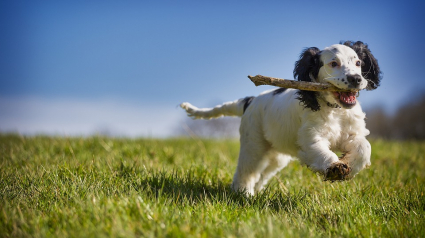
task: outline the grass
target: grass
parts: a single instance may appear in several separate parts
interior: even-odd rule
[[[146,139],[116,139],[99,137],[81,138],[46,137],[25,137],[14,135],[0,135],[0,237],[7,237],[425,237],[425,142],[402,142],[372,141],[372,166],[348,182],[336,183],[323,182],[322,179],[295,161],[270,181],[268,189],[252,198],[230,191],[229,186],[235,169],[239,143],[235,141],[217,140],[169,139],[164,140]]]

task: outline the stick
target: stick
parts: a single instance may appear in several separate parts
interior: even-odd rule
[[[270,77],[259,75],[253,76],[249,75],[248,77],[256,86],[265,85],[269,85],[281,87],[286,88],[293,88],[302,90],[313,91],[333,91],[337,92],[344,91],[350,91],[346,89],[341,89],[336,87],[329,83],[321,83],[301,81],[297,81],[277,78]]]

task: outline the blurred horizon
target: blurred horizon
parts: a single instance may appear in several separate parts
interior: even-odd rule
[[[382,3],[368,1],[348,2],[323,1],[314,3],[303,1],[292,2],[270,1],[224,1],[204,2],[182,1],[124,1],[120,2],[100,1],[48,1],[38,2],[20,0],[0,2],[0,109],[0,133],[12,132],[27,135],[43,134],[73,136],[99,134],[135,137],[167,137],[177,135],[186,121],[186,115],[178,106],[181,102],[188,101],[199,107],[208,107],[247,96],[254,96],[273,87],[267,86],[255,87],[246,76],[259,74],[276,77],[292,79],[293,66],[303,48],[315,46],[321,49],[344,40],[362,41],[367,44],[378,61],[383,72],[381,87],[374,91],[362,91],[359,100],[365,111],[382,110],[389,116],[393,115],[403,106],[422,97],[425,93],[425,81],[420,73],[424,48],[421,41],[425,35],[424,3],[420,1],[397,2],[393,1]]]

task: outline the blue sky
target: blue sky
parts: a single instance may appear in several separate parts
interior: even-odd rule
[[[425,28],[425,4],[419,1],[192,1],[21,1],[0,2],[0,130],[31,134],[87,135],[102,130],[108,130],[118,135],[163,137],[172,135],[185,117],[184,112],[176,107],[181,102],[188,101],[198,106],[207,107],[219,103],[257,94],[271,87],[266,86],[256,87],[245,76],[258,74],[291,79],[294,64],[303,48],[314,46],[321,48],[337,43],[342,40],[360,40],[368,44],[379,63],[384,74],[382,86],[374,91],[362,92],[359,99],[365,109],[382,106],[390,112],[394,111],[398,106],[425,92],[425,80],[422,74],[423,64]]]

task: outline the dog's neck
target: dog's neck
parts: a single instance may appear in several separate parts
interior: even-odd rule
[[[342,107],[337,104],[338,103],[331,104],[333,103],[327,102],[323,97],[322,100],[326,102],[326,104],[328,107],[338,109]],[[317,82],[317,81],[313,76],[311,72],[310,71],[309,76],[312,81],[313,82]]]
[[[326,102],[327,106],[333,108],[342,108],[336,103],[332,104],[328,102]]]
[[[324,96],[319,94],[317,97],[317,99],[319,103],[322,106],[326,105],[327,107],[335,109],[339,109],[342,107],[336,103],[331,103],[327,101]]]

